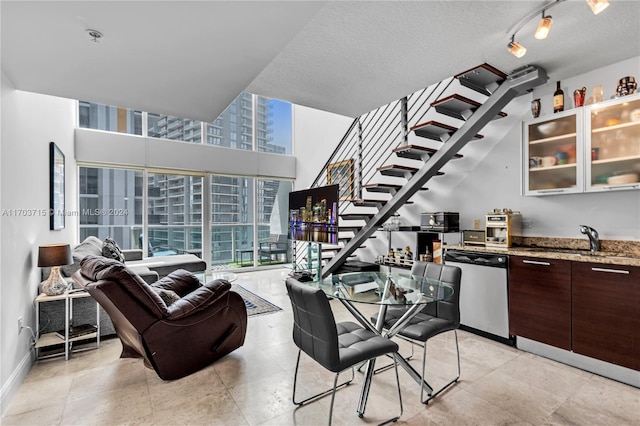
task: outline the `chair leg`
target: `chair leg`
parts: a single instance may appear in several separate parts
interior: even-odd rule
[[[355,376],[354,373],[353,368],[351,369],[352,377],[348,380],[336,386],[339,373],[337,373],[334,382],[334,387],[325,391],[319,393],[305,399],[301,401],[296,401],[297,373],[298,375],[299,364],[302,350],[299,350],[294,375],[292,402],[296,405],[301,406],[308,402],[325,396],[333,392],[334,394],[336,390],[349,384],[353,381]]]
[[[457,376],[438,390],[429,394],[426,400],[424,398],[424,388],[425,387],[421,386],[421,402],[424,404],[428,404],[428,402],[450,386],[457,382],[460,377],[461,370],[460,367],[460,357],[457,330],[453,330],[455,335],[456,350],[457,356]],[[427,342],[425,342],[424,345],[422,367],[422,380],[424,380],[425,374],[426,356],[426,352]]]

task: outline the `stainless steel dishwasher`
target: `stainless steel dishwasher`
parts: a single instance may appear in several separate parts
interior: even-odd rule
[[[453,250],[447,250],[445,254],[445,264],[461,267],[462,272],[461,279],[460,302],[461,328],[508,344],[514,344],[509,335],[508,310],[508,255],[480,252]]]

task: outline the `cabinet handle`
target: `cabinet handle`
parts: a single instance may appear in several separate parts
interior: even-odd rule
[[[605,186],[602,188],[609,190],[618,189],[622,189],[629,188],[634,189],[639,187],[639,184],[631,184],[627,185],[623,185],[609,186]]]
[[[547,190],[538,190],[538,193],[558,193],[566,191],[563,189],[549,189]]]
[[[621,270],[604,268],[591,267],[592,271],[601,272],[614,273],[623,274],[627,274],[627,276],[630,272],[627,270]]]
[[[539,261],[523,260],[522,260],[523,263],[528,264],[541,265],[546,266],[548,266],[552,265],[548,262]]]

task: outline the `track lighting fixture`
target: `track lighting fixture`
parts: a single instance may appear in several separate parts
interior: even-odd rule
[[[591,9],[595,16],[601,12],[609,6],[609,1],[607,0],[586,0]]]
[[[543,10],[541,19],[534,35],[535,38],[541,40],[545,39],[548,37],[553,21],[552,16],[545,16]]]
[[[526,54],[526,48],[519,43],[513,40],[515,36],[516,35],[512,36],[511,40],[508,45],[508,49],[510,53],[511,53],[518,58],[520,58]]]
[[[512,37],[508,45],[508,51],[519,59],[526,54],[526,48],[519,43],[515,41],[515,36],[524,26],[542,13],[542,17],[533,36],[537,39],[542,40],[548,38],[553,21],[551,16],[544,14],[550,9],[567,0],[554,0],[556,1],[547,2],[543,4],[512,26],[507,32]],[[585,0],[595,15],[596,15],[609,6],[609,0]]]

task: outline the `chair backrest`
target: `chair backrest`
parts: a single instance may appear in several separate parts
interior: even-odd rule
[[[293,336],[294,343],[304,352],[330,371],[334,371],[333,366],[339,364],[338,336],[336,326],[335,319],[328,300],[325,294],[322,290],[301,283],[290,276],[286,281],[286,286],[292,305],[294,321]]]
[[[460,310],[459,305],[460,295],[461,269],[456,266],[428,262],[415,261],[410,274],[443,281],[449,284],[453,287],[454,293],[452,297],[448,300],[427,305],[422,311],[427,314],[448,320],[457,324],[460,324]]]
[[[287,249],[288,245],[288,236],[283,234],[270,234],[269,239],[270,246],[280,249]]]

